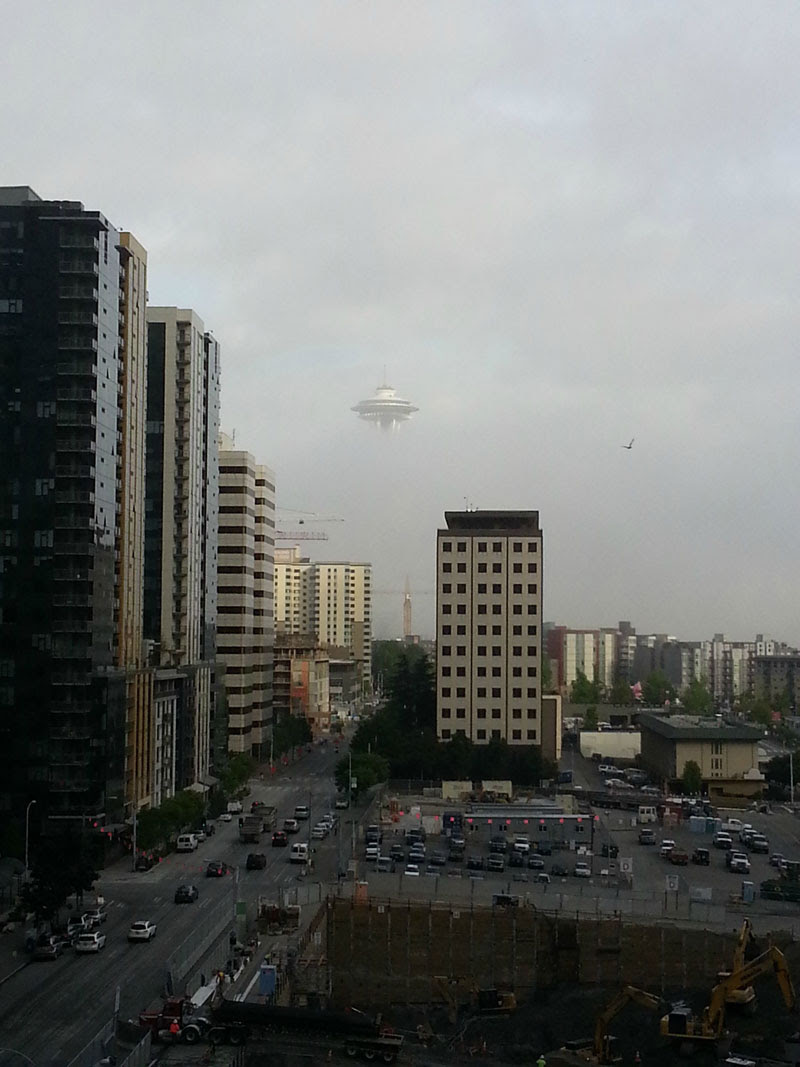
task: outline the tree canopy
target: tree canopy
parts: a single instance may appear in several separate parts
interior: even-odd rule
[[[693,679],[688,687],[681,696],[681,700],[686,710],[693,714],[700,715],[707,715],[713,713],[713,700],[704,677],[703,679]]]
[[[642,693],[645,704],[652,706],[664,705],[667,700],[675,700],[676,691],[662,670],[658,670],[651,673],[642,684]]]
[[[22,898],[26,907],[35,914],[37,922],[48,921],[55,922],[60,908],[73,893],[80,899],[84,892],[90,891],[98,876],[98,865],[101,843],[83,827],[68,826],[41,841],[31,872],[31,878],[22,888]]]
[[[602,694],[602,688],[598,680],[594,680],[590,681],[584,672],[578,669],[575,681],[572,682],[570,701],[575,704],[595,704],[600,701]]]
[[[693,760],[687,760],[684,766],[682,777],[684,792],[689,795],[695,795],[700,793],[702,788],[702,774],[701,769],[697,762]]]

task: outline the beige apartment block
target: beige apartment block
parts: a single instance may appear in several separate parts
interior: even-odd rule
[[[358,666],[362,693],[369,691],[371,680],[371,564],[344,561],[314,562],[302,557],[298,547],[275,550],[275,625],[277,633],[293,634],[314,633],[323,647],[346,650]]]
[[[541,693],[539,673],[541,646],[542,565],[542,534],[537,511],[469,511],[445,513],[446,528],[437,531],[437,726],[439,737],[446,741],[461,732],[478,744],[497,738],[506,739],[510,745],[541,744]]]
[[[318,639],[314,633],[281,634],[275,638],[274,703],[276,721],[290,715],[306,718],[315,737],[327,733],[330,726],[330,663],[328,650],[320,646]]]
[[[273,598],[275,479],[271,469],[257,463],[249,452],[236,449],[231,438],[221,433],[220,448],[217,653],[219,665],[224,674],[228,714],[228,747],[230,752],[245,752],[260,760],[268,751],[273,721],[273,655],[274,637]]]

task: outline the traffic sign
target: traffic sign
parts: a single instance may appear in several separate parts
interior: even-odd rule
[[[631,876],[633,872],[633,862],[631,857],[619,858],[619,867],[620,873],[629,876]]]
[[[665,878],[665,888],[667,892],[677,892],[679,887],[679,876],[676,874],[667,874]]]

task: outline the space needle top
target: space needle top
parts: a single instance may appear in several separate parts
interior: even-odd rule
[[[385,430],[395,429],[399,424],[409,419],[411,415],[419,410],[408,401],[398,396],[395,389],[385,384],[378,387],[372,397],[353,406],[351,410],[357,413],[359,417],[376,425]]]

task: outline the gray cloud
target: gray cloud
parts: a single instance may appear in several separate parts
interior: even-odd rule
[[[498,3],[142,3],[124,8],[86,0],[66,6],[1,4],[10,33],[4,70],[8,100],[0,118],[5,183],[30,183],[44,196],[80,199],[136,233],[150,251],[150,298],[195,307],[224,344],[223,420],[243,444],[276,469],[282,503],[347,518],[315,552],[372,559],[379,589],[432,588],[434,533],[446,507],[539,507],[546,535],[545,615],[576,625],[599,625],[630,617],[639,626],[699,637],[723,630],[740,639],[760,630],[797,643],[793,591],[798,585],[797,365],[798,87],[796,68],[800,22],[794,3]],[[422,411],[392,438],[370,432],[349,410],[381,381],[385,364],[390,381]],[[383,633],[400,626],[400,599],[385,597],[375,613]],[[430,630],[432,597],[414,604],[421,629]],[[630,454],[618,445],[636,435]]]

